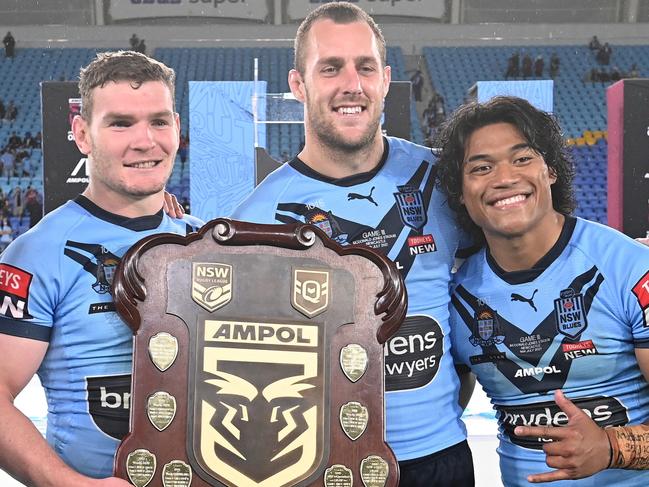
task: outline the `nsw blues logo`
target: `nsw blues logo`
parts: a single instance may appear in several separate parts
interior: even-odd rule
[[[468,339],[473,346],[480,346],[484,347],[493,345],[503,343],[505,337],[502,331],[495,313],[488,309],[483,309],[477,311],[474,317],[474,323],[472,336]]]
[[[394,194],[402,221],[406,225],[416,230],[420,230],[427,222],[427,217],[423,197],[421,191],[414,187],[407,185],[397,186],[398,192]]]
[[[558,332],[573,340],[578,338],[587,327],[587,318],[584,310],[583,295],[569,288],[562,290],[558,299],[554,300],[554,309]]]

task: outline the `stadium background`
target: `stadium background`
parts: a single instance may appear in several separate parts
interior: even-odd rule
[[[416,0],[358,0],[353,2],[369,11],[381,25],[388,45],[388,59],[395,80],[409,80],[418,69],[423,75],[422,99],[411,103],[412,141],[425,144],[436,124],[466,99],[470,87],[481,80],[504,80],[509,58],[518,51],[521,61],[528,54],[534,62],[541,55],[545,63],[543,74],[525,79],[554,79],[554,110],[563,127],[576,164],[577,215],[607,224],[607,121],[606,88],[615,81],[591,80],[592,71],[626,75],[635,67],[638,77],[649,77],[649,0]],[[88,63],[99,50],[127,48],[133,33],[146,42],[146,52],[176,69],[178,75],[176,97],[184,136],[188,133],[188,80],[253,80],[253,58],[259,58],[259,79],[267,81],[270,94],[288,92],[287,73],[292,66],[292,41],[299,21],[322,0],[0,0],[0,37],[10,30],[16,41],[15,57],[9,60],[0,52],[0,98],[6,106],[11,100],[19,110],[14,122],[0,121],[0,153],[4,152],[14,131],[21,138],[41,132],[40,82],[44,80],[75,80],[80,67]],[[7,217],[15,237],[38,219],[43,196],[42,151],[32,143],[12,165],[5,164],[0,175],[0,213]],[[466,412],[477,468],[477,485],[498,485],[494,415],[484,395],[478,393]],[[277,161],[297,154],[304,137],[300,124],[267,125],[266,149]],[[45,415],[42,394],[35,382],[16,400],[42,429]],[[178,157],[168,189],[182,199],[189,198],[189,157]],[[613,48],[608,64],[602,64],[587,44],[594,34]],[[649,164],[636,176],[645,180],[635,204],[649,215]],[[433,117],[427,109],[436,92],[443,98],[443,113],[438,113],[440,98],[433,105]],[[558,71],[551,76],[548,68],[553,54],[561,60]],[[0,471],[0,485],[12,485]],[[523,79],[522,73],[508,79]]]

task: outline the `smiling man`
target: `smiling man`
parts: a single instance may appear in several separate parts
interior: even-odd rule
[[[173,219],[163,213],[164,187],[171,173],[179,141],[179,118],[174,109],[174,71],[161,63],[135,52],[102,53],[81,72],[79,85],[82,101],[82,114],[74,118],[72,130],[79,149],[88,156],[90,182],[84,193],[43,218],[38,225],[14,241],[2,255],[0,263],[0,293],[4,303],[0,310],[0,355],[4,359],[0,372],[0,467],[28,486],[80,486],[127,487],[130,483],[111,477],[115,450],[122,437],[128,432],[132,351],[132,332],[117,315],[109,292],[113,274],[121,256],[133,243],[153,233],[166,232],[184,234],[196,228],[200,222],[193,218]],[[48,400],[47,443],[28,419],[14,407],[13,400],[37,371]]]
[[[575,205],[572,185],[574,173],[560,130],[554,118],[519,98],[498,97],[485,104],[471,103],[460,108],[441,129],[438,137],[440,184],[463,225],[484,247],[464,263],[457,275],[452,302],[453,349],[458,361],[470,366],[497,410],[500,429],[500,464],[505,486],[527,486],[531,482],[571,480],[552,485],[589,486],[645,486],[649,480],[649,425],[649,387],[649,248],[610,228],[572,216]]]
[[[380,120],[391,77],[390,67],[386,65],[386,42],[374,21],[359,8],[346,2],[335,2],[316,8],[300,25],[295,39],[295,67],[288,75],[290,90],[305,106],[305,148],[292,160],[267,177],[233,214],[234,218],[264,223],[286,223],[305,222],[317,225],[341,245],[362,244],[382,253],[395,262],[404,277],[408,292],[408,315],[399,332],[385,346],[387,440],[399,460],[402,487],[460,487],[473,485],[473,466],[458,402],[460,383],[451,358],[448,321],[449,287],[454,257],[459,245],[460,232],[442,194],[435,190],[435,166],[431,150],[400,139],[382,136]]]

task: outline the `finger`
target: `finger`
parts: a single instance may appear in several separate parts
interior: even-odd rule
[[[561,480],[567,480],[571,478],[566,470],[555,470],[554,471],[543,473],[529,475],[527,478],[528,482],[532,483],[536,483],[549,482]]]
[[[560,440],[566,438],[566,433],[563,428],[546,426],[538,426],[534,427],[526,426],[518,426],[513,430],[516,436],[532,437],[545,439]]]
[[[557,389],[554,394],[554,398],[556,403],[560,408],[564,412],[568,415],[569,419],[574,417],[587,416],[585,412],[577,406],[565,396],[561,390]]]

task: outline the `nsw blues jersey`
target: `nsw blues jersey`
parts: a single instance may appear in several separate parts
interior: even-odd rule
[[[517,425],[545,426],[563,426],[568,419],[553,401],[553,391],[560,388],[601,427],[641,423],[649,419],[649,387],[638,366],[634,349],[649,347],[649,249],[610,228],[581,219],[567,217],[561,235],[553,248],[530,271],[504,272],[484,249],[466,261],[456,276],[457,285],[452,298],[453,347],[458,361],[470,366],[496,409],[500,428],[501,470],[506,486],[530,485],[525,479],[528,474],[548,471],[540,439],[517,437],[512,432]],[[586,479],[565,483],[571,486],[649,486],[649,471],[606,470]]]
[[[463,441],[466,437],[458,401],[459,383],[449,351],[450,343],[448,321],[449,289],[452,267],[460,234],[444,196],[435,189],[435,167],[431,150],[397,138],[386,138],[384,156],[377,168],[371,172],[333,180],[314,171],[297,158],[268,176],[234,212],[232,218],[262,223],[289,223],[304,222],[316,225],[341,245],[362,244],[385,255],[397,264],[405,280],[408,293],[408,316],[397,335],[387,343],[385,349],[387,440],[399,460],[419,458]]]
[[[38,374],[46,394],[48,406],[47,440],[66,463],[79,472],[92,477],[107,477],[112,475],[113,457],[120,440],[128,431],[129,419],[130,380],[132,357],[132,332],[116,313],[110,292],[113,275],[121,256],[137,241],[150,234],[165,232],[184,234],[197,228],[199,221],[195,218],[172,219],[160,212],[155,215],[130,219],[106,212],[81,196],[47,215],[39,224],[13,242],[2,255],[0,261],[0,333],[50,342]]]

